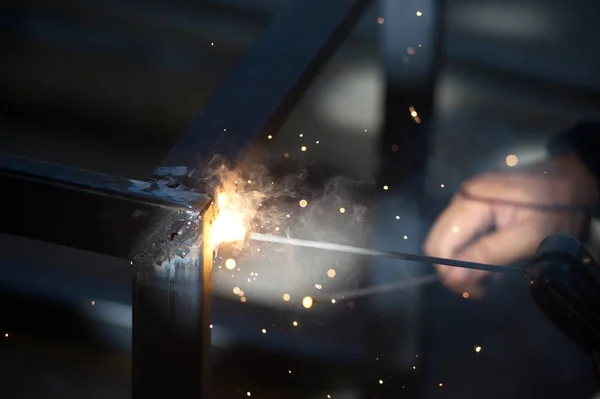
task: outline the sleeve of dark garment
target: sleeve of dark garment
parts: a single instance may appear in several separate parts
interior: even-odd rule
[[[561,132],[551,139],[548,144],[548,150],[551,156],[557,156],[569,152],[574,153],[581,161],[584,165],[596,178],[600,184],[600,122],[589,121],[591,122],[583,122]]]

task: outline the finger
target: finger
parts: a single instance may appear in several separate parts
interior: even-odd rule
[[[466,246],[457,256],[458,259],[487,264],[500,265],[507,265],[528,258],[534,254],[540,242],[546,235],[542,230],[543,223],[532,219],[528,219],[520,223],[492,232],[481,237]]]
[[[473,201],[459,197],[456,197],[448,207],[436,221],[430,231],[426,239],[424,249],[425,253],[431,256],[446,258],[454,258],[466,244],[473,240],[477,235],[491,227],[493,222],[493,216],[491,207],[487,204],[483,202]],[[441,266],[437,268],[442,274],[446,273],[447,268]]]
[[[487,234],[470,244],[457,255],[457,259],[466,261],[489,264],[502,265],[513,263],[533,255],[538,245],[545,235],[540,228],[539,221],[529,220],[522,223]],[[484,295],[482,281],[491,273],[486,271],[444,267],[440,267],[440,277],[443,283],[452,290],[458,292],[469,292],[471,298],[480,298]]]

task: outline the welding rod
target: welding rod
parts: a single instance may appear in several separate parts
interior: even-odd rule
[[[435,264],[468,269],[481,270],[506,274],[517,273],[522,275],[526,274],[523,266],[510,266],[491,265],[473,262],[442,258],[411,254],[400,252],[376,250],[346,245],[316,241],[300,239],[257,233],[251,233],[248,239],[256,241],[297,246],[316,249],[348,253],[367,256],[382,257],[424,263]]]

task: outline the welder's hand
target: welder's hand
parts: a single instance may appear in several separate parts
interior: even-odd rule
[[[546,236],[558,233],[578,235],[589,219],[585,211],[548,210],[548,206],[567,205],[595,205],[599,199],[596,181],[574,155],[566,155],[536,165],[526,169],[484,174],[465,182],[461,190],[435,222],[425,242],[424,251],[431,256],[448,258],[492,264],[506,265],[528,257],[534,254],[539,244]],[[475,299],[484,294],[481,282],[488,272],[436,265],[439,275],[445,285],[460,293],[467,292]]]

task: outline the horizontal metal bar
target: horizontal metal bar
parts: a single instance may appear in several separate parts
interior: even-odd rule
[[[277,130],[315,76],[346,37],[363,10],[370,0],[297,0],[289,3],[283,11],[277,15],[238,67],[224,82],[192,122],[182,138],[167,154],[159,166],[184,166],[198,174],[202,172],[203,163],[208,161],[216,153],[231,161],[256,137],[263,132],[273,132]]]
[[[77,169],[8,155],[0,153],[0,183],[3,193],[0,197],[0,232],[11,234],[124,258],[129,258],[133,247],[145,232],[149,232],[159,223],[175,213],[188,214],[187,219],[206,206],[209,200],[206,196],[160,180],[145,182]]]

